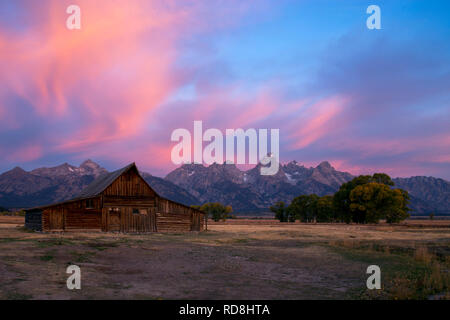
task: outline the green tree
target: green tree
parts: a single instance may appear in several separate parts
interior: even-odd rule
[[[371,176],[367,175],[361,175],[356,177],[350,181],[342,184],[338,191],[334,194],[333,199],[333,206],[336,213],[336,217],[338,221],[349,223],[353,220],[350,208],[350,194],[353,189],[360,185],[363,185],[371,181]]]
[[[385,218],[388,223],[393,223],[401,221],[408,217],[408,207],[407,209],[408,197],[406,191],[399,189],[391,189],[390,186],[382,183],[370,182],[364,185],[360,185],[353,189],[350,194],[350,209],[353,214],[353,221],[359,223],[378,223],[380,219]]]
[[[365,213],[357,209],[356,204],[353,205],[353,210],[350,206],[352,202],[351,203],[350,195],[353,190],[359,186],[365,185],[371,183],[376,183],[384,185],[389,187],[394,186],[394,182],[392,180],[387,174],[381,173],[376,173],[373,175],[361,175],[357,177],[346,183],[342,184],[338,191],[334,194],[333,199],[333,205],[335,212],[335,216],[336,220],[341,221],[348,223],[352,222],[359,222],[364,221]]]
[[[396,223],[400,222],[404,220],[410,216],[409,211],[412,210],[408,207],[410,199],[408,192],[402,189],[391,189],[393,193],[393,198],[392,205],[388,211],[387,209],[386,216],[386,223]]]
[[[293,220],[297,219],[303,222],[311,222],[316,220],[317,214],[317,202],[319,198],[316,194],[312,194],[310,195],[301,195],[293,199],[291,203],[288,208],[289,215]]]
[[[233,210],[231,206],[226,206],[220,203],[206,203],[201,206],[192,206],[190,207],[196,208],[204,212],[209,216],[215,221],[226,220],[226,219],[230,213],[231,214]]]
[[[335,220],[335,211],[333,205],[333,196],[329,195],[325,196],[324,196],[317,199],[316,208],[317,212],[316,213],[316,217],[317,222],[331,222]]]
[[[274,214],[276,219],[277,219],[281,222],[286,222],[288,221],[287,214],[287,207],[286,207],[284,202],[283,201],[279,201],[269,208]]]
[[[394,186],[394,183],[390,177],[390,176],[384,173],[375,173],[370,180],[370,182],[374,182],[387,185],[390,186]]]

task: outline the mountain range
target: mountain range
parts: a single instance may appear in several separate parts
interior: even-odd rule
[[[269,206],[278,201],[290,202],[297,195],[314,193],[321,196],[334,193],[342,183],[351,180],[354,176],[350,173],[338,171],[325,161],[314,167],[306,167],[294,161],[281,165],[277,174],[273,176],[260,176],[260,165],[246,171],[242,171],[232,164],[214,164],[207,167],[200,164],[185,164],[169,173],[164,179],[145,172],[141,172],[144,179],[163,197],[188,205],[210,202],[219,202],[232,206],[235,213],[244,214],[267,212]],[[0,175],[0,206],[8,208],[24,208],[48,204],[73,198],[96,178],[108,171],[93,161],[87,159],[78,167],[66,163],[52,168],[39,168],[29,172],[17,167]],[[450,213],[450,182],[443,179],[431,177],[417,176],[408,178],[394,178],[395,186],[406,190],[410,193],[412,213]]]

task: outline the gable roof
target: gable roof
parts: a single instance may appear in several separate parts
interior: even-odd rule
[[[101,193],[107,188],[118,178],[123,174],[132,168],[137,166],[133,163],[123,168],[110,173],[103,174],[98,177],[90,184],[77,195],[74,199],[80,199],[89,198],[97,196]]]

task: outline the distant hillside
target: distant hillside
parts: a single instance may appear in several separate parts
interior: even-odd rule
[[[96,178],[107,171],[91,160],[87,160],[78,167],[67,164],[49,168],[41,168],[33,170],[29,172],[17,167],[0,175],[0,206],[11,208],[26,208],[59,202],[70,199],[76,196]],[[199,204],[199,201],[185,190],[161,178],[155,177],[146,173],[142,173],[143,177],[154,189],[157,193],[166,198],[188,205],[195,204]]]
[[[273,176],[260,176],[260,165],[246,171],[242,171],[232,164],[214,164],[207,167],[197,164],[186,164],[172,171],[163,179],[144,172],[141,173],[144,179],[163,197],[188,205],[210,202],[220,202],[232,206],[235,213],[254,213],[267,211],[269,206],[278,201],[290,202],[297,195],[314,193],[321,196],[335,193],[341,184],[355,177],[350,173],[338,171],[325,161],[314,167],[308,168],[292,160],[292,162],[280,166],[279,172]],[[35,169],[29,172],[17,167],[0,175],[0,206],[10,208],[18,208],[31,207],[71,199],[96,178],[107,171],[91,160],[87,160],[77,167],[66,163],[56,167]],[[442,179],[430,177],[393,178],[396,187],[407,190],[411,197],[411,206],[415,214],[450,213],[450,183]]]
[[[450,182],[442,179],[432,177],[416,176],[417,177],[405,178],[399,178],[393,179],[397,187],[407,190],[411,196],[411,205],[415,210],[416,212],[423,213],[428,213],[432,212],[437,213],[450,213]]]
[[[30,207],[57,202],[58,201],[69,199],[80,192],[83,188],[87,187],[95,178],[107,171],[93,162],[88,160],[83,163],[80,167],[76,167],[66,164],[51,168],[40,168],[29,172],[17,167],[0,175],[0,205],[10,208],[17,208]]]
[[[322,162],[316,167],[308,168],[294,161],[281,166],[277,174],[273,176],[261,176],[259,173],[260,165],[248,171],[241,171],[232,164],[214,164],[208,167],[197,164],[187,164],[175,169],[164,178],[187,190],[202,202],[218,201],[232,206],[237,213],[268,211],[268,207],[277,201],[289,202],[295,197],[302,194],[330,195],[336,192],[341,184],[355,178],[352,174],[335,170],[328,161]],[[395,186],[409,191],[411,198],[411,207],[414,214],[450,212],[450,183],[442,179],[430,177],[394,178]]]

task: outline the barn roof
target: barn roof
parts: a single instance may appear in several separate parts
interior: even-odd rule
[[[134,162],[125,167],[110,173],[106,173],[99,176],[76,196],[72,199],[51,204],[27,209],[24,211],[32,211],[38,209],[46,208],[54,206],[68,203],[91,198],[98,196],[118,178],[124,173],[134,167],[139,175],[140,174]],[[155,193],[158,197],[163,198],[158,195],[144,179],[143,180]]]
[[[103,174],[98,177],[90,184],[84,189],[74,199],[90,198],[98,195],[104,191],[108,187],[120,176],[127,171],[133,167],[135,167],[135,163],[133,163],[123,168],[110,173]]]

